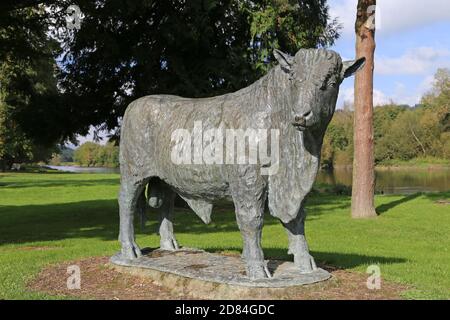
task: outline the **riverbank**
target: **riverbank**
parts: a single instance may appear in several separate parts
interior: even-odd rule
[[[397,167],[376,167],[376,193],[381,194],[411,194],[419,192],[445,192],[450,190],[450,166],[440,165],[434,165],[430,167],[421,166],[417,167],[409,167],[405,166]],[[340,168],[336,168],[332,171],[321,170],[318,174],[315,186],[315,190],[325,190],[337,195],[347,195],[351,194],[352,179],[352,173],[351,168],[345,167],[344,169]],[[67,172],[71,173],[110,174],[120,174],[119,168],[86,167],[68,166],[37,166],[25,165],[20,172],[25,173],[63,173]]]
[[[427,157],[428,158],[417,158],[405,161],[401,160],[394,160],[386,161],[376,166],[379,169],[403,169],[401,168],[410,169],[412,168],[417,169],[431,169],[450,168],[450,160],[446,159],[443,159]]]
[[[450,160],[443,159],[429,158],[418,158],[405,161],[401,160],[394,160],[386,161],[375,166],[375,170],[391,170],[414,169],[426,169],[430,170],[437,169],[446,169],[450,168]],[[345,165],[335,165],[333,169],[344,170],[352,170],[352,164],[347,164]]]

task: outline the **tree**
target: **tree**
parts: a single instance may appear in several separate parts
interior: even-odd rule
[[[30,141],[26,138],[19,128],[17,128],[17,124],[11,119],[11,111],[10,109],[4,100],[5,93],[0,91],[0,170],[4,171],[9,170],[14,162],[22,162],[31,159],[32,153]]]
[[[346,110],[337,110],[334,115],[327,129],[324,139],[324,145],[322,149],[322,154],[321,158],[322,166],[329,169],[336,167],[349,166],[352,160],[353,156],[352,152],[353,148],[352,136],[353,134],[353,112]]]
[[[74,2],[66,0],[5,0],[0,5],[0,62],[7,55],[22,58],[34,63],[37,57],[51,55],[58,60],[58,86],[62,94],[58,95],[48,90],[39,95],[31,95],[30,103],[14,108],[14,116],[28,136],[41,140],[69,139],[74,141],[75,134],[86,134],[91,125],[101,129],[116,130],[126,107],[132,100],[145,95],[163,93],[194,97],[211,96],[240,89],[264,74],[274,62],[270,54],[275,47],[293,53],[301,47],[318,47],[331,45],[338,36],[339,25],[335,21],[329,22],[327,0],[190,0],[144,1],[100,0],[96,1],[80,0],[76,2],[84,15],[80,30],[68,30],[66,23],[66,9]],[[23,93],[27,96],[35,79],[23,77],[24,82]],[[60,45],[52,48],[46,36],[50,28]],[[46,65],[46,74],[53,76]]]
[[[25,105],[29,105],[30,101],[36,97],[31,94],[24,94],[24,90],[22,90],[24,74],[29,74],[34,72],[35,70],[22,61],[19,63],[8,58],[4,61],[0,62],[0,168],[2,171],[9,170],[13,163],[19,163],[46,160],[50,157],[55,145],[53,144],[41,144],[37,143],[27,135],[15,117],[17,109]],[[38,81],[33,85],[40,86],[40,82]]]
[[[420,124],[423,129],[423,136],[421,137],[425,142],[429,148],[433,156],[438,156],[449,159],[450,157],[450,74],[450,69],[443,68],[437,70],[432,88],[429,93],[424,96],[422,100],[423,110],[424,116],[421,120]]]
[[[59,38],[65,51],[61,61],[60,87],[65,91],[67,117],[71,121],[66,125],[67,135],[73,132],[85,134],[91,125],[111,130],[115,129],[128,104],[134,99],[151,94],[173,94],[191,97],[205,97],[231,92],[246,86],[262,76],[274,62],[271,53],[275,47],[294,54],[300,47],[315,47],[331,45],[337,37],[338,24],[328,22],[328,7],[325,0],[262,0],[252,1],[224,0],[158,1],[154,0],[126,2],[121,0],[80,1],[76,2],[85,16],[81,23],[81,28],[72,35],[62,34]],[[59,26],[64,26],[64,21],[59,21]]]
[[[13,162],[22,162],[47,160],[50,156],[61,136],[60,128],[64,126],[63,119],[59,118],[60,96],[56,85],[54,53],[57,52],[57,43],[49,39],[47,35],[48,27],[45,17],[45,11],[41,8],[25,8],[18,10],[0,11],[0,158],[3,170],[9,168]]]
[[[14,163],[19,163],[45,161],[50,158],[55,146],[45,146],[36,144],[26,136],[20,126],[13,118],[10,106],[5,102],[4,97],[6,95],[0,92],[0,170],[3,171],[9,170]]]
[[[375,40],[375,23],[374,19],[376,0],[358,0],[357,14],[355,26],[356,40],[356,54],[357,58],[366,57],[366,66],[355,76],[354,129],[354,151],[351,212],[353,218],[367,218],[376,216],[374,204],[375,177],[374,166],[374,148],[373,125],[373,83]]]
[[[107,143],[106,145],[102,145],[91,142],[86,142],[74,151],[74,161],[82,166],[97,167],[119,167],[119,147],[111,143]]]

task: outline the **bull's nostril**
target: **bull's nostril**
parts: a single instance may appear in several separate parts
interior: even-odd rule
[[[309,111],[303,114],[304,119],[305,118],[309,116],[310,114],[311,116],[311,111]]]
[[[303,126],[306,124],[306,118],[302,116],[296,115],[294,118],[294,125],[298,125]]]

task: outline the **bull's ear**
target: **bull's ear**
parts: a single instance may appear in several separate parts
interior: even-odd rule
[[[347,61],[343,62],[342,74],[342,78],[346,78],[351,76],[353,75],[364,67],[366,60],[365,56],[357,60],[355,60]]]
[[[275,49],[273,53],[274,56],[279,63],[282,69],[286,72],[290,72],[294,59],[293,57],[288,54],[284,53],[281,51],[277,49]]]

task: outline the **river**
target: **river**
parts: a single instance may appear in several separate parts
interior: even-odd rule
[[[389,194],[410,194],[420,192],[437,192],[450,191],[450,167],[445,167],[441,168],[434,168],[430,169],[424,168],[385,168],[376,170],[376,191],[380,193]],[[333,185],[339,184],[347,186],[351,186],[352,178],[352,173],[351,169],[336,169],[332,172],[321,171],[318,176],[317,182]]]
[[[46,165],[46,167],[57,170],[69,172],[80,173],[120,173],[120,172],[119,168],[96,167],[89,167],[69,166],[60,166]]]
[[[437,192],[450,191],[450,167],[436,168],[431,169],[421,168],[397,168],[376,170],[376,191],[380,193],[389,194],[409,194],[419,192]],[[339,184],[347,186],[351,186],[352,176],[352,171],[349,169],[336,169],[332,172],[322,171],[321,170],[317,178],[317,183],[325,183],[331,185],[335,185]],[[119,168],[89,167],[65,166],[47,166],[53,169],[64,171],[82,173],[119,173]]]

